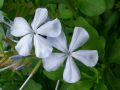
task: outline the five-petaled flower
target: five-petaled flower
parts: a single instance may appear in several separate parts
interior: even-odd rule
[[[22,37],[18,43],[17,44],[15,48],[19,54],[19,55],[26,56],[30,55],[31,50],[33,46],[32,42],[34,43],[35,51],[36,56],[40,58],[44,58],[49,56],[51,54],[52,50],[52,46],[48,43],[47,39],[46,39],[41,36],[56,37],[61,33],[61,24],[59,20],[57,19],[52,20],[54,21],[50,21],[46,22],[46,21],[48,17],[48,12],[46,8],[38,8],[36,11],[34,18],[31,24],[31,26],[29,26],[29,25],[25,19],[21,17],[17,17],[15,18],[13,23],[11,27],[11,34],[14,36],[18,37]]]
[[[66,82],[73,83],[78,81],[79,79],[80,81],[80,72],[78,68],[73,60],[73,58],[74,58],[79,61],[85,65],[89,67],[91,67],[95,66],[98,60],[98,54],[97,50],[82,50],[74,51],[78,48],[85,44],[88,39],[89,39],[89,35],[85,30],[84,28],[80,27],[75,27],[73,34],[73,36],[68,50],[67,48],[67,44],[65,34],[63,32],[59,35],[61,36],[55,37],[57,38],[48,37],[48,39],[55,48],[63,52],[61,53],[52,53],[49,57],[42,59],[44,68],[48,71],[54,71],[60,67],[60,65],[65,61],[66,57],[67,59],[64,72],[63,74],[63,78]]]

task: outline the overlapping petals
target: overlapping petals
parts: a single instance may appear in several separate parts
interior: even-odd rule
[[[63,52],[66,52],[67,50],[67,43],[66,38],[64,32],[62,32],[59,36],[55,38],[51,37],[46,38],[48,39],[48,40],[52,45],[53,46],[57,49]]]
[[[57,19],[56,19],[52,21],[49,21],[37,29],[36,32],[39,34],[50,37],[58,37],[56,36],[60,35],[61,31],[61,24],[59,20]]]
[[[38,8],[36,10],[34,18],[30,27],[29,25],[25,19],[21,17],[16,17],[13,22],[11,28],[11,34],[17,37],[22,37],[15,47],[15,48],[19,54],[19,55],[26,56],[30,55],[33,45],[35,48],[35,55],[39,58],[43,58],[43,64],[44,68],[48,71],[54,71],[58,69],[65,61],[66,59],[65,70],[64,68],[63,79],[67,82],[72,83],[77,82],[81,78],[79,69],[74,61],[74,59],[78,60],[79,61],[85,65],[89,67],[92,67],[96,65],[98,61],[98,54],[97,50],[82,50],[74,51],[78,48],[82,46],[87,42],[89,38],[89,34],[88,33],[84,28],[80,27],[75,27],[74,30],[72,39],[68,49],[66,38],[64,33],[62,32],[61,31],[61,24],[59,20],[57,18],[51,21],[47,21],[48,13],[47,9],[45,8]],[[51,53],[53,49],[52,46],[61,51],[60,53]],[[46,40],[43,36],[46,36],[47,38]]]
[[[16,37],[20,37],[25,35],[31,33],[32,31],[29,25],[25,19],[21,17],[17,17],[14,19],[14,23],[13,21],[11,29],[11,34]]]
[[[37,30],[38,27],[45,22],[48,16],[48,12],[46,8],[40,8],[36,9],[35,15],[33,20],[31,24],[33,30]]]
[[[35,52],[36,56],[40,58],[42,57],[43,58],[47,57],[51,54],[52,50],[52,46],[48,43],[48,41],[39,35],[34,35],[34,40]]]
[[[20,39],[20,40],[15,47],[16,50],[18,51],[19,55],[26,56],[30,55],[30,52],[32,48],[32,41],[33,35],[29,34],[25,36]]]
[[[39,8],[35,10],[37,11],[36,12],[32,23],[31,24],[31,28],[25,19],[21,17],[16,17],[11,27],[11,34],[17,37],[19,37],[24,36],[20,40],[16,46],[16,49],[19,54],[25,56],[30,55],[30,50],[31,52],[32,46],[33,44],[31,43],[34,43],[35,51],[36,56],[40,58],[44,58],[49,56],[50,55],[52,51],[52,47],[44,37],[41,36],[57,37],[61,32],[61,24],[59,20],[60,19],[54,19],[56,20],[46,22],[48,16],[48,12],[46,8]]]
[[[78,48],[84,45],[87,41],[89,39],[89,35],[85,29],[81,27],[75,27],[73,34],[73,36],[68,50],[67,47],[67,43],[65,35],[63,32],[57,37],[56,38],[50,37],[48,37],[49,42],[51,42],[51,46],[52,45],[57,49],[61,51],[62,53],[66,55],[67,60],[65,65],[65,69],[63,75],[63,79],[67,82],[72,83],[76,82],[81,79],[80,74],[80,72],[72,57],[73,57],[78,60],[82,63],[87,66],[92,67],[96,65],[98,61],[98,54],[97,50],[84,50],[74,51]],[[48,71],[53,71],[57,69],[58,67],[59,69],[60,64],[62,64],[64,62],[63,57],[57,57],[56,59],[56,55],[57,56],[60,56],[58,52],[57,55],[54,54],[56,53],[51,54],[48,58],[43,59],[43,64],[44,68]]]
[[[52,53],[50,56],[42,60],[43,61],[43,65],[46,70],[50,72],[50,71],[54,71],[58,69],[64,61],[66,59],[66,55],[62,53]]]

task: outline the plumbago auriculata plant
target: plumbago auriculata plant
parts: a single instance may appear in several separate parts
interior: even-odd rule
[[[49,72],[57,70],[61,65],[62,64],[66,61],[65,66],[65,68],[63,74],[63,80],[66,82],[70,83],[74,83],[80,80],[81,76],[80,75],[80,71],[77,66],[74,60],[78,60],[79,61],[85,65],[89,67],[93,67],[97,64],[99,56],[97,50],[78,50],[78,48],[82,46],[88,41],[89,37],[89,33],[82,27],[75,27],[73,33],[72,39],[70,44],[68,48],[66,37],[63,31],[62,32],[62,27],[59,19],[56,18],[56,19],[49,21],[48,20],[48,12],[46,8],[37,8],[35,14],[33,21],[29,25],[28,22],[22,17],[17,17],[10,23],[6,22],[3,17],[0,19],[1,21],[2,22],[10,26],[10,32],[13,37],[20,37],[20,40],[15,42],[17,43],[15,47],[16,51],[17,51],[18,55],[17,54],[14,56],[10,57],[10,59],[20,59],[31,55],[34,53],[31,53],[33,49],[32,49],[34,45],[35,56],[41,59],[43,64],[44,69]],[[19,90],[22,90],[25,85],[28,81],[33,75],[36,71],[40,65],[40,59],[39,61],[27,79],[20,88]],[[15,66],[17,64],[15,63],[1,69],[0,70],[1,71]],[[55,48],[59,50],[61,52],[52,52],[53,50],[53,48]],[[58,80],[55,90],[57,90],[60,80]],[[14,41],[12,38],[11,39]],[[21,67],[24,65],[20,66]]]

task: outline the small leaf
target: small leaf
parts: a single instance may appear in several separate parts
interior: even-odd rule
[[[113,43],[113,47],[112,45],[110,52],[108,53],[110,53],[109,57],[108,57],[111,63],[115,63],[120,64],[120,39],[118,39],[114,42],[116,43]]]
[[[92,81],[88,80],[82,80],[76,83],[71,84],[63,83],[60,90],[90,90],[90,89],[92,86]]]
[[[0,0],[0,8],[2,8],[4,1],[5,0]]]
[[[106,8],[108,9],[112,9],[114,5],[115,1],[116,0],[105,0],[106,4]]]
[[[60,18],[65,19],[69,19],[73,17],[73,14],[71,10],[67,8],[64,4],[60,4],[59,6]]]
[[[35,80],[30,80],[26,85],[26,87],[22,90],[42,90],[42,86],[34,81]]]
[[[106,9],[105,0],[98,0],[100,1],[96,0],[89,0],[91,1],[87,0],[78,0],[79,4],[79,8],[81,12],[88,16],[94,16],[102,14],[105,10]]]
[[[105,71],[105,80],[107,83],[108,86],[109,84],[108,90],[120,90],[120,78],[115,77],[115,76],[111,69],[107,68]]]
[[[2,34],[0,32],[0,51],[3,51],[3,47],[2,38]]]
[[[100,81],[98,85],[97,84],[94,90],[108,90],[107,86],[102,82]]]
[[[60,80],[58,79],[62,78],[63,74],[63,68],[59,68],[58,70],[51,72],[44,71],[44,73],[49,79],[56,80]]]
[[[119,23],[119,14],[116,12],[112,12],[109,17],[107,14],[105,18],[108,18],[105,23],[105,27],[104,32],[103,30],[105,37],[108,33],[110,29],[111,31],[111,28],[115,27],[116,24]]]
[[[96,49],[100,51],[102,51],[102,54],[105,47],[105,42],[104,38],[99,36],[96,29],[89,24],[83,17],[80,17],[76,19],[78,20],[75,21],[76,26],[78,26],[82,27],[86,29],[87,32],[88,30],[89,36],[90,36],[88,41],[83,47],[83,48],[88,49]]]

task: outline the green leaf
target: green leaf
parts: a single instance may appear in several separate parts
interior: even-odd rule
[[[4,31],[1,25],[0,26],[0,51],[3,51],[3,44],[2,39],[4,35]]]
[[[0,8],[2,8],[4,1],[5,0],[0,0]]]
[[[56,13],[57,15],[56,11],[57,5],[55,4],[49,4],[48,3],[47,8],[49,11],[50,12],[52,13],[49,13],[51,17],[52,15],[54,19],[55,16],[56,18]]]
[[[3,28],[0,24],[0,32],[2,35],[0,38],[1,41],[3,36],[4,37],[5,37],[5,33]]]
[[[108,83],[105,83],[109,85],[108,89],[111,90],[120,90],[120,78],[116,78],[114,74],[111,69],[109,69],[107,68],[105,72],[105,81]]]
[[[31,74],[31,72],[38,62],[37,58],[33,57],[25,57],[27,58],[23,58],[22,60],[18,61],[26,66],[25,67],[22,71],[24,75],[28,75],[30,72]],[[32,62],[32,63],[31,64],[31,62]]]
[[[0,43],[2,39],[2,33],[0,31]]]
[[[77,18],[77,20],[75,22],[76,26],[80,26],[85,28],[88,32],[90,37],[88,41],[83,47],[85,49],[96,49],[103,53],[103,51],[105,47],[105,42],[104,38],[99,36],[95,28],[90,25],[83,17],[81,17]]]
[[[88,16],[94,16],[102,14],[105,10],[106,9],[105,0],[89,0],[91,1],[87,0],[78,0],[79,4],[79,8],[81,12]]]
[[[71,84],[63,83],[60,89],[61,90],[90,90],[90,88],[91,88],[93,83],[91,82],[93,81],[87,80],[82,80],[76,83]]]
[[[60,18],[65,19],[69,19],[73,17],[73,14],[71,10],[67,8],[64,4],[60,4],[59,6]]]
[[[114,5],[115,1],[116,0],[105,0],[106,4],[106,9],[112,9]]]
[[[0,11],[0,21],[1,23],[4,19],[3,13],[4,12]]]
[[[115,63],[120,64],[120,39],[118,39],[114,42],[116,43],[113,43],[113,46],[111,48],[109,57],[108,57],[111,63]]]
[[[58,79],[62,78],[63,74],[63,68],[59,68],[58,70],[50,72],[44,71],[44,73],[49,79],[56,80],[60,80]]]
[[[100,81],[96,86],[94,89],[95,90],[108,90],[107,86],[102,82]]]
[[[111,16],[106,15],[106,18],[108,18],[105,23],[104,35],[106,36],[108,33],[110,29],[111,31],[111,28],[115,27],[116,24],[119,23],[119,16],[117,12],[113,12],[109,15]]]
[[[17,85],[13,83],[9,83],[11,82],[7,83],[6,83],[3,85],[1,90],[17,90]]]
[[[35,80],[30,80],[27,84],[25,88],[22,90],[42,90],[42,86],[34,81]]]

